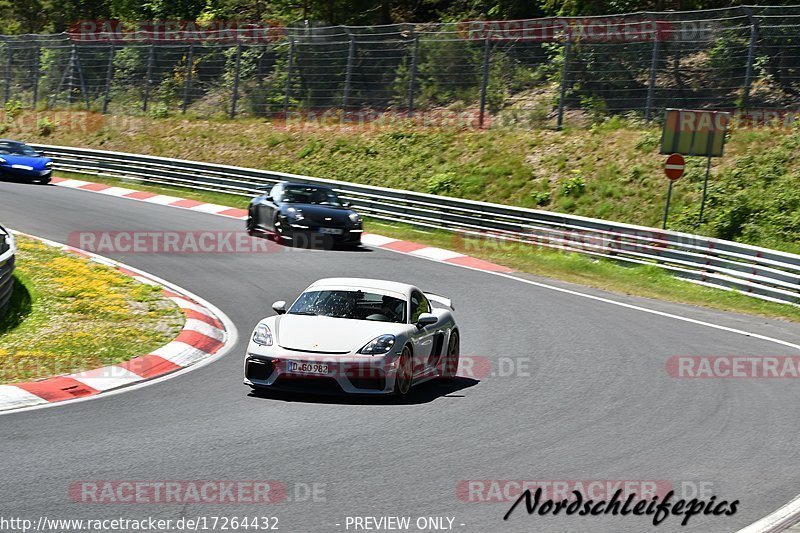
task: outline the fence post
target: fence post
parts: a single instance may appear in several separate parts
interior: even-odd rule
[[[145,90],[143,98],[143,104],[142,108],[143,112],[147,112],[149,100],[150,92],[150,88],[152,81],[152,72],[154,60],[154,55],[155,51],[154,46],[151,42],[149,49],[149,52],[146,75],[146,79]]]
[[[568,73],[568,65],[570,57],[571,47],[571,31],[567,29],[563,60],[560,92],[558,105],[557,122],[557,129],[563,129],[563,124],[564,109],[566,93]]]
[[[12,75],[11,69],[12,61],[12,50],[10,42],[6,42],[6,51],[7,55],[6,60],[5,85],[4,90],[4,103],[8,103],[10,96],[11,77]]]
[[[657,21],[653,21],[654,25],[656,29],[654,34],[653,49],[648,84],[645,114],[645,120],[649,122],[651,118],[654,96],[654,92],[656,80],[656,75],[658,63],[660,44],[660,35],[658,31]]]
[[[748,56],[746,69],[742,99],[742,108],[746,109],[748,105],[752,81],[752,75],[754,64],[754,58],[758,35],[758,29],[757,24],[752,14],[749,14],[751,24],[750,27],[750,40],[748,52]]]
[[[39,74],[40,64],[40,55],[41,51],[39,46],[37,44],[34,50],[33,83],[33,99],[32,106],[35,112],[38,105],[38,96],[39,80],[40,72]]]
[[[75,59],[75,47],[74,43],[71,47],[70,59],[66,69],[64,75],[68,77],[67,82],[67,90],[68,94],[67,101],[67,105],[71,106],[73,102],[73,90],[74,88],[73,83]]]
[[[414,96],[417,72],[418,55],[419,47],[419,36],[415,34],[412,52],[412,56],[407,101],[407,114],[408,118],[412,118],[414,110]]]
[[[348,56],[347,61],[342,106],[345,114],[348,106],[351,88],[352,71],[355,51],[355,41],[352,35],[350,35],[349,40]]]
[[[193,62],[194,56],[194,43],[189,48],[189,53],[187,59],[186,75],[184,87],[182,106],[182,114],[186,113],[188,107],[189,91],[191,87],[192,75]]]
[[[235,59],[235,69],[231,103],[230,118],[235,118],[237,107],[239,88],[242,45],[243,44],[237,43]]]
[[[115,48],[113,44],[109,44],[109,59],[107,68],[106,85],[102,108],[102,114],[107,114],[109,102],[110,102],[110,94],[114,71]]]
[[[75,61],[74,65],[77,70],[81,93],[84,98],[87,110],[90,109],[90,105],[89,96],[82,69],[82,66],[80,60],[80,56],[74,44],[73,48],[75,56]]]
[[[288,112],[290,101],[294,61],[295,49],[295,40],[290,36],[289,39],[289,55],[287,69],[287,75],[284,99],[284,118],[288,118]]]
[[[482,80],[480,98],[479,127],[483,128],[484,124],[487,92],[489,75],[489,67],[490,49],[491,43],[489,35],[487,33],[484,44],[483,65]]]

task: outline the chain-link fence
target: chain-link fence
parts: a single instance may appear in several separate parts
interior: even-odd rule
[[[4,99],[39,108],[80,105],[111,113],[149,113],[154,116],[189,112],[201,115],[316,117],[322,120],[370,120],[391,115],[420,121],[467,120],[474,125],[517,124],[560,125],[573,117],[634,112],[648,119],[660,117],[665,107],[724,109],[766,108],[789,109],[798,103],[800,83],[800,7],[745,6],[726,9],[688,12],[642,13],[599,17],[356,27],[274,27],[262,35],[240,31],[207,33],[203,35],[100,32],[0,37],[0,75]]]

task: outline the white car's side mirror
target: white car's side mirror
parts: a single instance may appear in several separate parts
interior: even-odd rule
[[[430,313],[421,313],[418,318],[416,323],[419,328],[434,324],[438,322],[438,318],[434,315]]]
[[[272,306],[273,310],[278,314],[282,314],[286,313],[286,302],[284,301],[276,301]]]

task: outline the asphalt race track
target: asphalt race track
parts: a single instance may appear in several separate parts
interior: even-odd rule
[[[346,516],[453,516],[455,532],[583,531],[639,532],[654,529],[650,517],[528,516],[521,507],[504,523],[510,502],[463,502],[456,490],[465,480],[663,480],[680,492],[682,485],[711,487],[718,500],[740,500],[739,511],[732,517],[695,516],[682,528],[678,517],[667,517],[657,531],[734,531],[777,509],[800,493],[798,393],[794,380],[737,379],[674,379],[665,372],[666,361],[673,355],[799,355],[775,343],[560,292],[510,279],[381,250],[345,251],[283,249],[271,254],[107,255],[182,286],[217,306],[230,317],[240,333],[238,345],[220,360],[176,378],[124,393],[67,405],[0,416],[0,515],[60,518],[172,518],[204,516],[278,516],[280,532],[344,532]],[[405,281],[453,298],[462,335],[462,357],[489,358],[494,374],[460,379],[454,387],[432,382],[414,389],[407,403],[383,400],[254,395],[241,383],[243,351],[251,329],[278,299],[291,300],[316,278],[344,275]],[[0,221],[11,228],[65,243],[70,232],[85,230],[243,230],[241,221],[51,186],[0,183]],[[90,504],[73,502],[67,493],[71,484],[83,480],[279,480],[288,486],[288,501],[265,506],[249,504]],[[628,297],[604,295],[620,301],[799,342],[800,327]],[[306,497],[306,487],[316,484],[317,498]]]

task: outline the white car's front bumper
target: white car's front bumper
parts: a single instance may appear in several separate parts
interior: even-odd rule
[[[375,355],[350,354],[338,355],[315,354],[283,349],[279,347],[261,347],[251,342],[244,360],[244,384],[254,387],[277,390],[300,391],[312,393],[391,394],[394,390],[397,354]],[[319,365],[324,367],[326,373],[317,373],[289,370],[289,362],[316,365],[315,369],[320,370]]]

